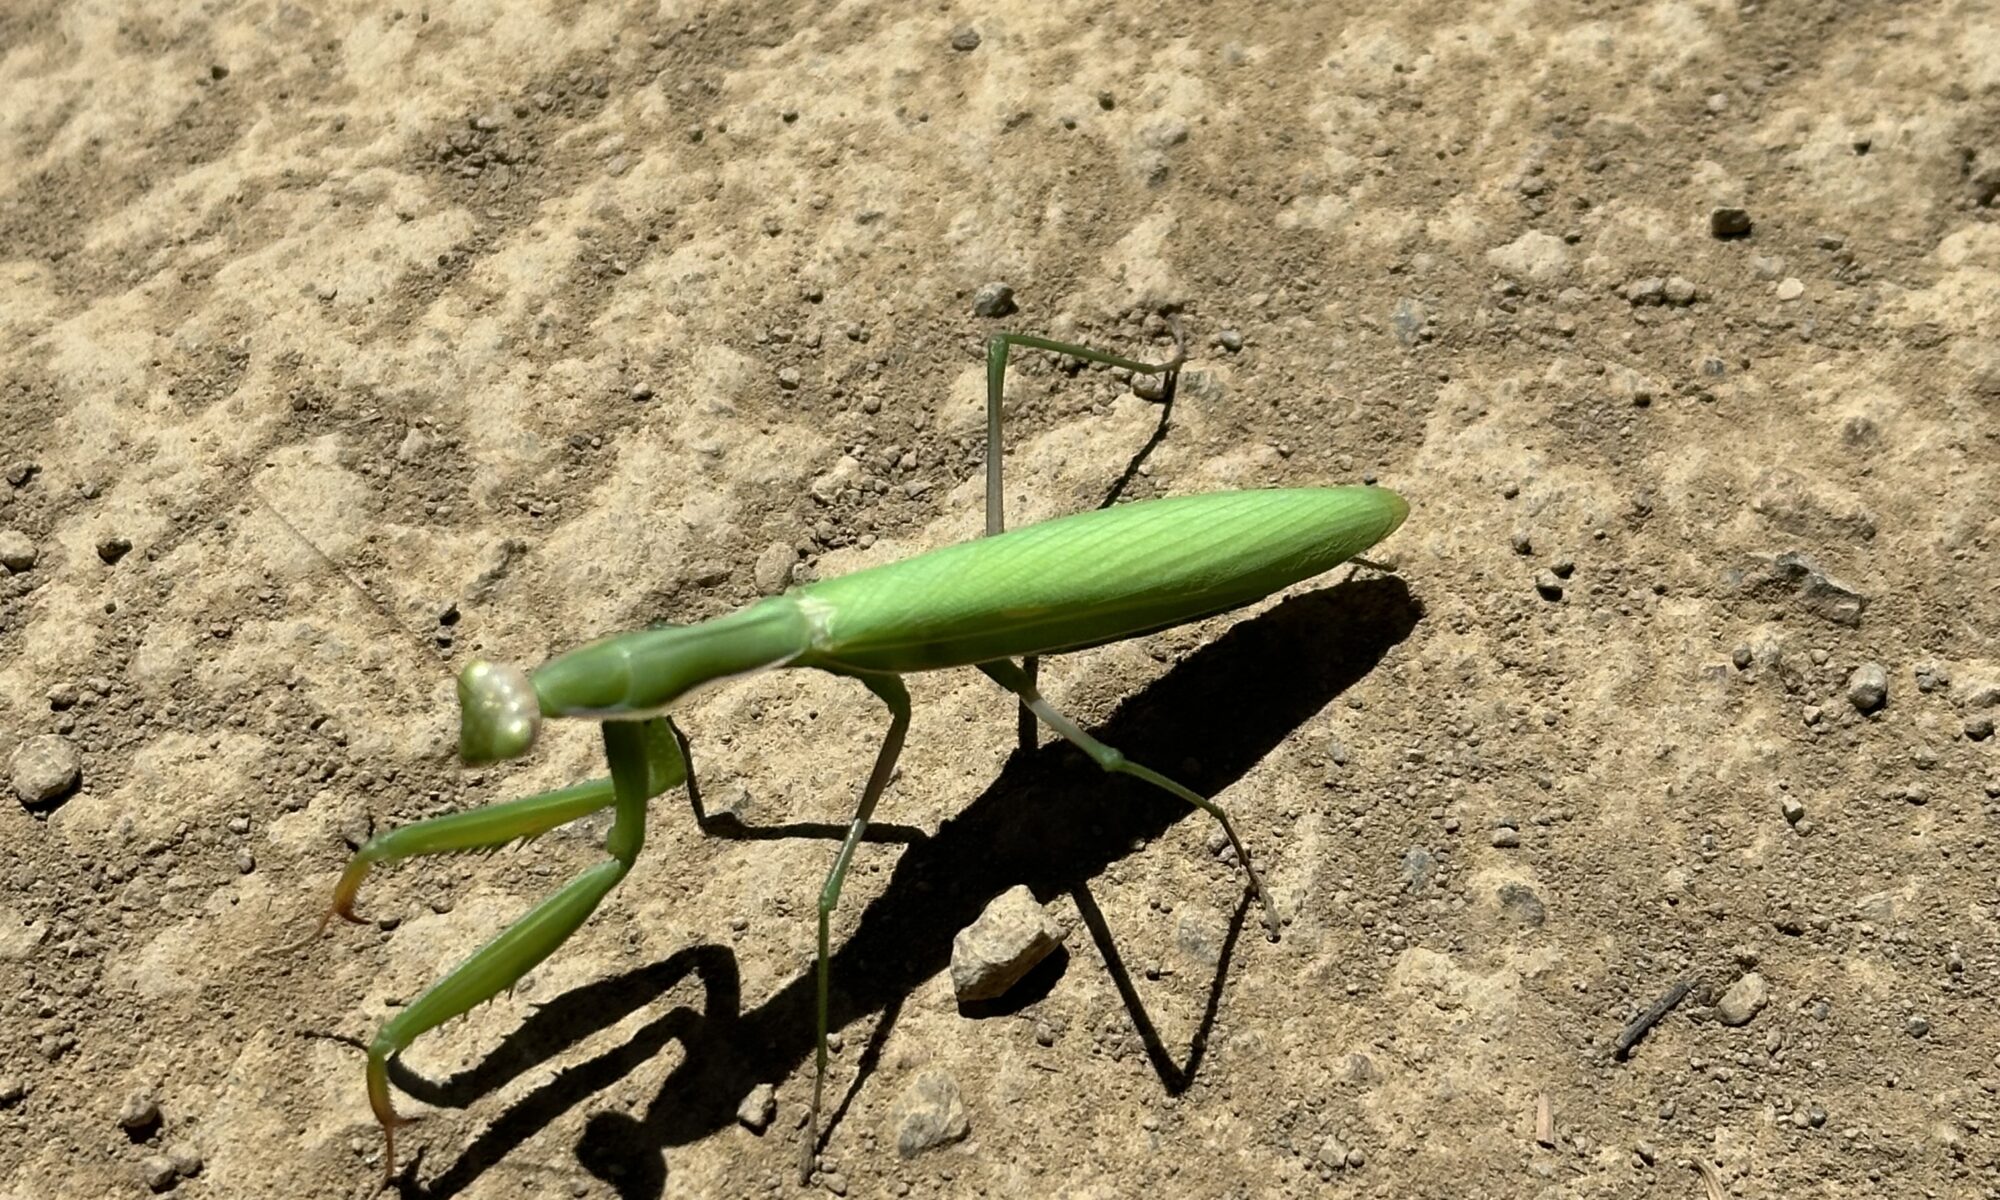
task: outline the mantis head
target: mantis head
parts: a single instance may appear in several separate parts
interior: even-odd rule
[[[520,756],[532,746],[539,732],[541,720],[540,700],[527,670],[474,659],[463,669],[456,683],[461,712],[460,758],[468,765],[479,765]]]

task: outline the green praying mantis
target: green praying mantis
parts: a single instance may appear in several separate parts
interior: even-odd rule
[[[1005,531],[1001,483],[1001,404],[1010,349],[1038,349],[1171,380],[1186,358],[1176,326],[1177,353],[1168,362],[1148,363],[1038,336],[997,333],[987,343],[986,536],[840,577],[813,582],[697,625],[664,625],[599,639],[528,670],[475,659],[459,674],[460,758],[470,766],[518,757],[534,746],[545,718],[582,718],[600,723],[609,777],[396,828],[369,839],[346,864],[319,930],[337,916],[354,922],[357,893],[374,865],[416,856],[498,848],[612,808],[605,859],[544,900],[384,1024],[367,1048],[366,1094],[385,1135],[387,1173],[394,1176],[397,1115],[389,1092],[388,1063],[417,1037],[510,988],[569,938],[631,869],[643,846],[648,802],[690,779],[685,739],[667,714],[677,702],[705,685],[776,668],[811,668],[855,678],[883,702],[891,718],[854,815],[818,897],[815,1079],[801,1154],[801,1182],[807,1181],[818,1150],[820,1113],[828,1070],[829,922],[854,855],[893,773],[912,716],[904,673],[973,666],[1019,699],[1026,745],[1037,718],[1108,771],[1134,776],[1210,814],[1220,823],[1275,942],[1280,928],[1273,902],[1224,808],[1093,738],[1040,695],[1035,679],[1036,656],[1079,650],[1164,629],[1242,607],[1359,556],[1401,526],[1409,505],[1393,491],[1373,486],[1232,491],[1128,503]]]

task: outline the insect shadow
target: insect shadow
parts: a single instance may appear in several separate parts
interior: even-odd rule
[[[397,1086],[433,1106],[464,1107],[653,1002],[691,977],[703,989],[700,1008],[679,1004],[616,1047],[564,1070],[503,1113],[428,1186],[418,1183],[414,1161],[399,1180],[405,1196],[452,1197],[549,1124],[678,1042],[685,1054],[641,1116],[602,1112],[591,1117],[576,1150],[579,1163],[627,1200],[651,1200],[665,1193],[667,1147],[690,1143],[735,1123],[738,1105],[756,1084],[782,1082],[813,1056],[814,975],[810,968],[747,1013],[734,952],[726,946],[699,943],[647,966],[573,989],[541,1007],[480,1064],[436,1083],[398,1064],[391,1068]],[[933,835],[907,844],[886,885],[833,957],[832,1019],[837,1028],[876,1011],[882,1014],[829,1127],[835,1127],[871,1072],[904,999],[947,965],[952,937],[1001,892],[1023,883],[1042,901],[1071,894],[1133,1018],[1150,1060],[1171,1093],[1185,1088],[1199,1064],[1246,908],[1238,904],[1187,1063],[1176,1063],[1154,1030],[1087,886],[1089,879],[1197,811],[1151,787],[1104,773],[1065,743],[1054,742],[1027,753],[1016,750],[992,785]],[[1138,761],[1161,763],[1202,794],[1220,793],[1373,667],[1413,630],[1423,611],[1399,578],[1351,580],[1293,598],[1235,626],[1126,701],[1094,732]],[[1256,844],[1269,861],[1281,859],[1286,849],[1267,838]],[[1254,796],[1236,803],[1254,812]]]

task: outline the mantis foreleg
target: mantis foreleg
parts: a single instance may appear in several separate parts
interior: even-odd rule
[[[394,1175],[394,1129],[404,1121],[393,1110],[387,1079],[387,1061],[408,1046],[416,1037],[506,990],[568,939],[631,867],[643,845],[647,803],[653,795],[679,781],[677,751],[670,763],[661,757],[662,747],[674,745],[664,717],[641,722],[606,721],[602,727],[611,779],[415,825],[382,836],[369,844],[393,843],[395,858],[492,846],[542,832],[608,804],[615,806],[615,819],[605,841],[610,860],[593,867],[518,920],[383,1026],[368,1048],[367,1083],[370,1105],[385,1131],[387,1173]],[[366,846],[342,878],[346,903],[367,869]]]
[[[1121,752],[1093,738],[1046,701],[1024,671],[1006,659],[979,665],[982,672],[1021,698],[1024,705],[1059,734],[1085,752],[1105,771],[1133,776],[1158,787],[1213,815],[1219,822],[1245,871],[1261,904],[1269,940],[1276,942],[1279,937],[1279,922],[1275,907],[1226,811],[1215,802],[1146,767],[1128,760]]]
[[[816,1076],[800,1166],[800,1182],[809,1182],[817,1150],[819,1116],[828,1064],[828,1035],[830,992],[830,915],[838,901],[849,866],[879,798],[889,782],[912,716],[908,691],[896,675],[873,675],[860,678],[891,710],[892,719],[852,822],[823,887],[818,904],[817,1019]]]
[[[1005,531],[1002,436],[1004,380],[1010,349],[1014,346],[1045,350],[1144,374],[1164,374],[1171,380],[1186,360],[1185,338],[1177,321],[1172,324],[1176,345],[1175,355],[1165,363],[1146,363],[1075,344],[1026,334],[996,333],[987,341],[987,434],[985,479],[986,537]],[[1025,701],[1019,709],[1018,738],[1022,750],[1031,751],[1037,746],[1036,720]],[[1037,678],[1039,658],[1027,655],[1021,665],[1030,687]]]

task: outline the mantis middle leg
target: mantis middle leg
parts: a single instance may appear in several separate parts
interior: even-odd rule
[[[830,995],[830,916],[839,899],[846,874],[877,803],[891,777],[912,716],[908,692],[898,676],[890,675],[865,675],[859,677],[888,707],[893,717],[847,834],[826,878],[818,903],[816,1075],[798,1176],[802,1184],[809,1182],[818,1146],[819,1128],[818,1123],[828,1065],[828,1034]]]
[[[1146,363],[1079,345],[1026,334],[996,333],[987,341],[987,437],[985,467],[985,536],[992,536],[1005,531],[1002,467],[1002,436],[1004,380],[1010,349],[1015,346],[1049,351],[1145,374],[1162,374],[1172,380],[1186,360],[1186,345],[1178,322],[1172,324],[1176,345],[1175,355],[1165,363]],[[1037,744],[1035,717],[1024,701],[1019,710],[1018,739],[1022,750],[1033,750]],[[1021,666],[1031,686],[1038,676],[1038,657],[1026,656]]]
[[[1269,941],[1278,942],[1280,925],[1275,907],[1226,811],[1218,804],[1159,773],[1127,759],[1124,754],[1092,737],[1045,700],[1025,672],[1007,659],[981,664],[978,669],[1021,698],[1023,705],[1053,729],[1092,758],[1104,771],[1129,775],[1159,787],[1216,818],[1235,851],[1261,904]]]

